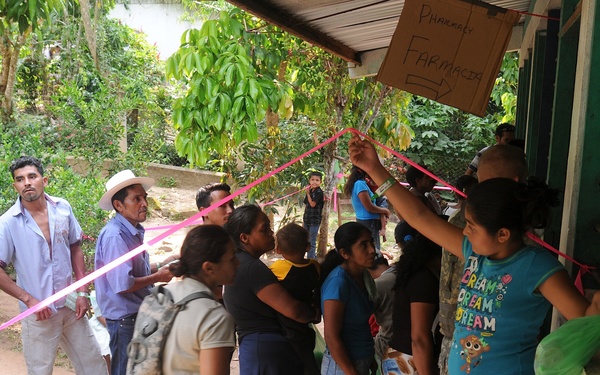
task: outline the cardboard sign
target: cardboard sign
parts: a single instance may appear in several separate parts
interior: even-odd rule
[[[478,1],[444,0],[406,0],[401,16],[385,58],[377,77],[378,81],[465,111],[480,116],[484,116],[491,92],[499,71],[512,31],[512,27],[519,18],[518,13]]]

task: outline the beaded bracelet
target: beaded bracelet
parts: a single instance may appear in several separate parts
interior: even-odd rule
[[[78,292],[77,295],[78,297],[82,297],[89,298],[89,293],[87,292]]]

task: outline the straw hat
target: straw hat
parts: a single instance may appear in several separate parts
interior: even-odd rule
[[[112,201],[112,197],[120,190],[130,185],[141,184],[146,191],[154,185],[155,181],[154,179],[146,177],[136,177],[131,170],[123,170],[110,178],[106,184],[106,191],[100,200],[98,204],[101,209],[109,211],[113,210]]]

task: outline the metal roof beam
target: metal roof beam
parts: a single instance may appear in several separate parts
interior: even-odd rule
[[[361,62],[359,53],[351,48],[308,25],[307,23],[281,9],[270,4],[265,1],[247,0],[226,0],[230,3],[268,22],[273,24],[290,33],[333,54],[338,56],[347,61],[353,63],[360,65]]]

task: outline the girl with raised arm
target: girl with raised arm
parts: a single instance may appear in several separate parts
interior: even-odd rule
[[[466,261],[459,293],[454,335],[448,364],[450,374],[491,374],[500,372],[504,374],[534,374],[533,365],[538,333],[551,304],[567,319],[600,313],[600,294],[597,292],[591,305],[576,289],[562,264],[544,249],[524,245],[523,237],[531,228],[543,228],[547,222],[550,204],[556,203],[556,193],[542,183],[535,182],[524,185],[502,178],[493,178],[480,183],[467,198],[465,216],[467,224],[464,230],[450,224],[427,209],[424,204],[397,183],[380,163],[373,145],[355,135],[349,142],[349,151],[352,162],[371,176],[377,184],[387,186],[385,194],[392,205],[411,226],[436,243]]]

